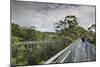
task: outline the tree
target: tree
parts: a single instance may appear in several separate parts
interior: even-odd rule
[[[36,40],[35,36],[36,32],[35,27],[33,26],[28,28],[26,27],[22,27],[23,37],[23,41],[29,41]]]
[[[73,15],[69,15],[65,17],[64,20],[60,20],[59,22],[54,24],[56,27],[56,32],[57,32],[59,37],[64,38],[68,41],[67,42],[71,43],[75,40],[82,36],[82,32],[83,33],[87,31],[83,28],[79,26],[78,27],[77,17]]]
[[[62,29],[70,27],[77,25],[78,25],[77,19],[76,16],[72,15],[68,15],[70,16],[67,16],[63,19],[65,20],[60,20],[59,23],[55,23],[56,27],[57,28],[61,28]]]
[[[19,25],[14,23],[12,23],[11,26],[12,27],[11,30],[11,34],[14,36],[16,36],[20,38],[22,37],[22,31]]]
[[[94,29],[94,32],[96,28],[96,24],[92,24],[88,29],[89,31],[93,31]]]
[[[76,16],[72,15],[68,16],[65,17],[65,22],[68,22],[66,24],[70,25],[68,26],[70,27],[74,25],[78,25],[77,18]]]
[[[13,23],[12,23],[11,27],[12,26],[11,30],[12,32],[11,31],[13,37],[14,36],[22,39],[20,40],[22,41],[26,41],[27,40],[31,41],[32,40],[36,40],[37,39],[36,35],[36,31],[37,32],[35,27],[34,26],[28,27],[21,27],[17,24]]]
[[[86,32],[87,38],[87,39],[90,43],[95,45],[96,47],[96,34],[95,30],[96,28],[96,24],[92,24],[88,29],[87,34]]]

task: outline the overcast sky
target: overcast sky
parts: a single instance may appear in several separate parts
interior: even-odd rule
[[[38,29],[37,30],[44,32],[53,32],[55,31],[54,24],[55,23],[60,22],[58,21],[62,19],[63,20],[65,16],[70,15],[74,15],[78,18],[78,22],[80,26],[84,27],[86,29],[91,26],[91,25],[95,23],[95,6],[89,6],[77,5],[67,4],[63,4],[47,3],[31,2],[26,1],[26,2],[19,1],[15,1],[14,3],[14,0],[11,4],[11,16],[12,22],[16,23],[22,26],[34,26]]]

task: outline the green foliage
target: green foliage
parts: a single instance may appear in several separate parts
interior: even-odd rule
[[[86,36],[87,34],[87,41],[91,43],[92,45],[93,43],[95,47],[96,45],[96,33],[91,31],[87,32]]]
[[[55,23],[56,27],[56,32],[57,32],[59,37],[63,38],[67,38],[68,43],[66,44],[69,44],[76,40],[76,39],[81,38],[81,37],[83,34],[87,36],[87,41],[88,41],[93,44],[95,44],[96,40],[95,32],[91,30],[95,29],[96,25],[94,24],[90,25],[92,26],[87,29],[89,30],[86,30],[83,28],[79,26],[78,27],[77,17],[70,15],[68,16],[66,16],[65,19],[60,21],[61,22]]]
[[[56,33],[44,32],[37,31],[35,27],[34,26],[32,27],[20,27],[18,24],[12,23],[12,30],[11,28],[12,34],[11,40],[12,46],[11,44],[12,49],[11,62],[12,65],[28,65],[37,64],[41,64],[48,60],[50,58],[61,50],[66,47],[66,45],[62,45],[62,43],[59,43],[60,41],[54,43],[50,43],[44,44],[46,43],[42,44],[34,44],[33,48],[27,47],[23,44],[16,44],[19,43],[23,41],[39,41],[43,40],[41,41],[45,40],[48,41],[49,39],[49,41],[54,39],[56,42],[56,38],[57,40],[58,36],[56,36]]]
[[[11,43],[16,43],[21,41],[22,39],[18,37],[14,36],[12,36],[11,39]]]
[[[12,31],[12,36],[14,36],[14,38],[21,41],[36,41],[36,40],[48,40],[51,39],[51,36],[50,33],[41,32],[36,30],[36,28],[34,26],[31,26],[31,27],[21,27],[18,24],[12,23],[11,27],[12,26],[11,31]],[[13,41],[16,41],[16,40],[12,39]],[[18,38],[20,38],[18,39]],[[12,38],[13,38],[13,37]]]
[[[95,30],[96,28],[96,24],[92,24],[88,29],[87,34],[86,32],[87,40],[88,41],[92,44],[94,44],[95,47],[96,45],[96,34]]]
[[[21,38],[23,36],[22,31],[20,28],[21,27],[17,24],[13,23],[10,25],[12,26],[11,30],[12,32],[10,33],[14,36]]]
[[[25,27],[21,27],[17,24],[13,23],[12,23],[11,27],[12,25],[11,31],[12,29],[12,35],[22,39],[22,41],[27,41],[25,40],[31,41],[32,40],[36,40],[35,35],[36,34],[35,27],[33,26],[29,28]]]
[[[13,52],[12,50],[12,56],[11,60],[12,64],[19,65],[28,65],[39,64],[43,63],[53,56],[60,51],[66,47],[66,45],[64,45],[64,42],[59,40],[60,41],[55,41],[55,42],[51,44],[51,43],[38,44],[34,44],[33,47],[34,48],[26,47],[22,44],[13,46],[12,47]]]
[[[12,43],[11,48],[12,46],[11,51],[12,51],[11,58],[11,64],[14,65],[29,65],[38,64],[42,64],[57,53],[66,47],[79,38],[84,34],[86,34],[87,38],[87,42],[88,41],[93,44],[95,44],[96,41],[94,40],[96,39],[95,34],[96,36],[95,32],[87,30],[86,30],[83,28],[79,26],[78,27],[77,17],[73,15],[69,15],[71,16],[67,16],[63,19],[65,20],[60,20],[59,22],[54,24],[56,28],[56,32],[52,33],[48,32],[43,32],[37,31],[37,30],[34,26],[30,27],[22,27],[17,24],[13,23],[12,23],[11,27],[12,26],[11,30],[12,34],[11,39],[11,45]],[[23,41],[54,41],[56,42],[46,43],[41,44],[39,43],[35,44],[31,47],[27,47],[27,45],[23,44],[16,44],[21,42]],[[92,27],[94,27],[93,25]],[[30,46],[29,44],[28,46]]]
[[[60,22],[55,24],[57,25],[56,28],[57,28],[56,31],[58,32],[58,36],[63,38],[64,37],[65,38],[66,37],[69,45],[71,43],[74,41],[80,37],[81,37],[84,32],[85,32],[87,31],[83,28],[79,26],[78,27],[77,17],[76,17],[72,15],[68,16],[66,16],[64,20],[65,21],[60,21]]]

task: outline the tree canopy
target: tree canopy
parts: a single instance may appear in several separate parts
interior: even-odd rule
[[[62,20],[61,20],[58,22],[54,24],[56,32],[42,32],[37,30],[35,26],[25,27],[19,25],[14,23],[11,23],[11,44],[12,50],[11,63],[17,65],[29,65],[38,64],[42,64],[57,53],[72,43],[79,38],[81,38],[83,34],[85,34],[87,38],[87,42],[88,41],[93,44],[95,44],[96,40],[95,41],[96,37],[96,33],[93,31],[88,31],[94,29],[95,29],[96,25],[94,24],[90,25],[92,26],[87,29],[89,30],[84,29],[83,27],[79,26],[79,22],[76,20],[79,19],[75,16],[73,15],[69,15],[67,16]],[[18,45],[14,43],[22,42],[25,41],[55,41],[55,43],[45,43],[41,45],[40,43],[36,44],[34,44],[33,48],[28,48],[23,44]]]

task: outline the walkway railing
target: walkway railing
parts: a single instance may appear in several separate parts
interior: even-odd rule
[[[53,47],[51,48],[55,47],[55,45],[59,47],[56,48],[60,47],[58,48],[61,50],[53,49],[59,52],[55,54],[57,55],[51,54],[54,56],[52,57],[48,56],[49,58],[50,59],[46,59],[48,60],[43,64],[47,64],[60,63],[66,63],[71,62],[86,61],[95,61],[96,59],[96,50],[95,46],[92,45],[88,42],[84,43],[80,40],[82,39],[79,39],[77,40],[73,43],[65,48],[64,48],[66,45],[67,44],[66,41],[62,40],[58,40],[48,41],[27,41],[23,42],[15,43],[16,47],[17,48],[21,46],[22,45],[24,45],[27,51],[27,47],[28,48],[32,49],[32,51],[36,51],[35,46],[35,45],[39,45],[42,49],[43,47],[43,51],[47,51],[45,50],[51,47]],[[25,58],[29,58],[28,53],[27,55],[26,53]],[[83,46],[83,44],[87,46],[87,48]],[[65,49],[60,49],[61,47]],[[41,59],[44,60],[45,60],[45,58]],[[13,48],[14,50],[16,49],[14,48]]]
[[[66,48],[61,51],[45,62],[44,64],[52,64],[52,63],[66,63],[66,62],[77,62],[80,61],[81,62],[81,61],[95,61],[96,60],[96,49],[95,46],[91,45],[90,43],[87,42],[87,44],[86,45],[88,45],[87,48],[84,47],[82,45],[83,45],[83,42],[81,41],[81,39],[79,39],[72,44],[65,48]],[[82,52],[77,50],[78,48],[80,48],[80,50],[82,50]],[[80,58],[77,58],[78,55]],[[85,52],[84,50],[88,50]],[[80,56],[83,55],[83,57]],[[79,44],[81,44],[80,46]],[[83,48],[85,49],[83,50]],[[78,51],[77,53],[76,51]],[[84,53],[82,54],[82,53]],[[89,55],[89,54],[91,54]],[[86,57],[88,57],[86,58]],[[80,58],[82,58],[80,59]],[[82,47],[81,46],[82,46]]]

